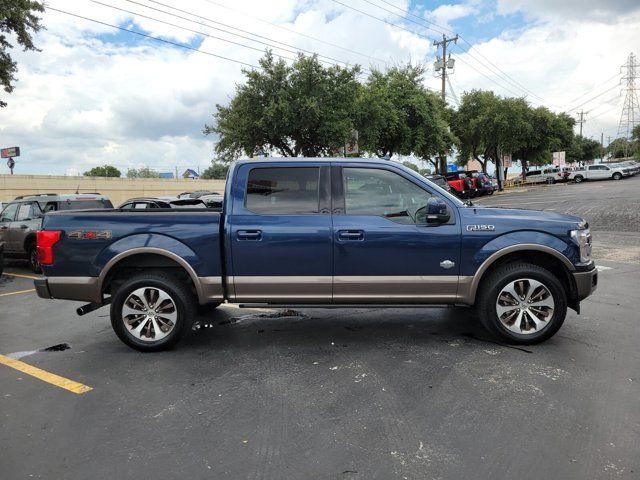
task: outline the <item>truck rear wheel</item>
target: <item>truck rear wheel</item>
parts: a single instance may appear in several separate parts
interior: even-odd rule
[[[113,297],[110,314],[112,326],[117,336],[126,344],[134,349],[147,352],[164,350],[173,346],[192,328],[197,302],[187,285],[175,278],[159,273],[148,273],[135,276],[121,285]]]
[[[567,302],[565,290],[559,280],[550,272],[538,266],[525,263],[512,263],[500,267],[483,280],[483,285],[478,294],[477,307],[481,322],[492,334],[509,343],[520,344],[534,344],[546,340],[555,334],[562,325],[566,316]]]

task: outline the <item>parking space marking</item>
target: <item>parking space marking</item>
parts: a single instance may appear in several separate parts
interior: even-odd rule
[[[32,279],[33,280],[42,278],[42,277],[30,275],[20,274],[5,272],[3,275],[15,277],[28,279]]]
[[[24,373],[30,375],[43,381],[76,394],[82,394],[90,391],[94,388],[88,386],[46,371],[23,362],[0,354],[0,363]]]
[[[0,297],[25,293],[33,292],[36,290],[34,289],[26,289],[28,290],[23,290],[12,292],[4,293],[0,294]]]

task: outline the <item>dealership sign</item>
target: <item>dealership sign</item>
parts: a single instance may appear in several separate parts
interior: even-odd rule
[[[0,150],[1,154],[1,158],[10,158],[20,156],[20,148],[18,147],[10,147],[8,148],[4,148]]]

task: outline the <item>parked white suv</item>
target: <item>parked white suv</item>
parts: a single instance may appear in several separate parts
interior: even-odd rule
[[[550,167],[540,170],[531,170],[526,173],[526,177],[524,183],[528,184],[543,183],[553,183],[564,180],[565,178],[564,172],[558,167]],[[519,182],[522,182],[522,175],[520,175]]]
[[[587,180],[594,180],[611,179],[618,180],[631,175],[631,171],[626,167],[615,164],[603,165],[605,164],[597,164],[593,165],[589,165],[585,167],[579,167],[570,173],[568,180],[572,180],[578,183]]]

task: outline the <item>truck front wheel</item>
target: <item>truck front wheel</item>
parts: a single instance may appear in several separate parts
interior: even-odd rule
[[[148,273],[135,276],[121,285],[113,296],[110,314],[112,326],[117,336],[128,346],[141,351],[158,351],[167,349],[173,346],[191,329],[196,309],[196,300],[187,285],[178,279],[159,273]]]
[[[534,344],[546,340],[555,334],[563,324],[567,309],[567,300],[565,291],[559,280],[550,271],[535,265],[524,263],[512,263],[501,266],[490,274],[488,278],[483,279],[483,284],[478,293],[477,307],[480,319],[487,330],[499,338],[509,343],[520,344]]]

